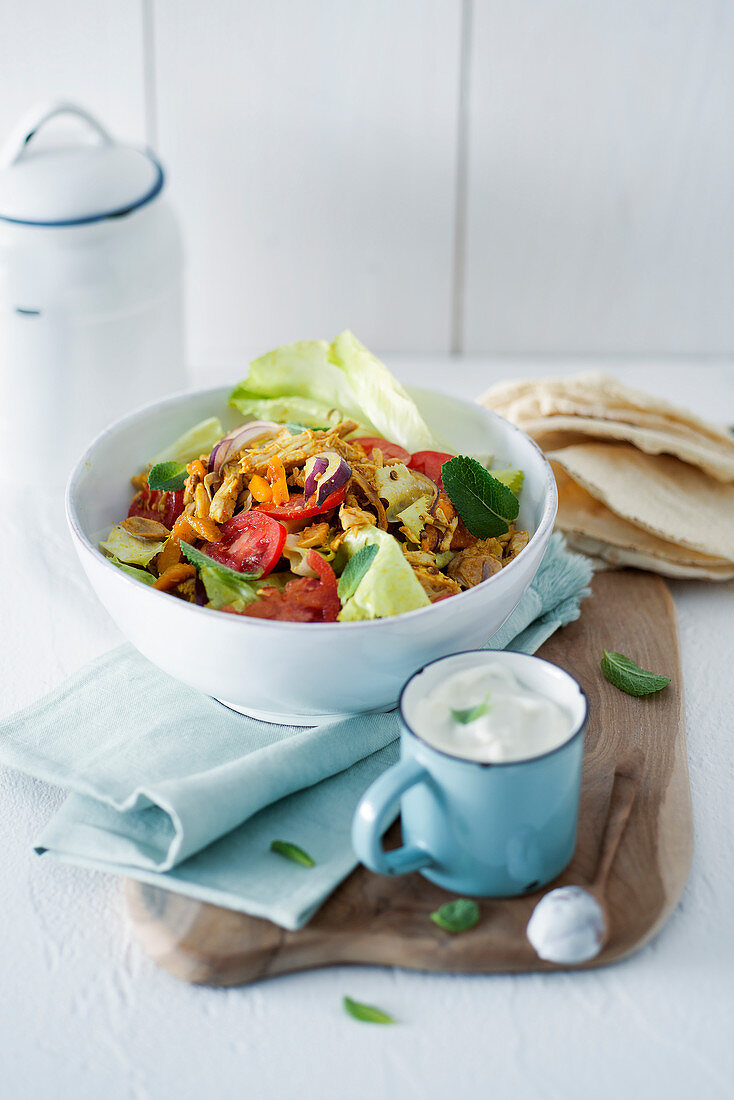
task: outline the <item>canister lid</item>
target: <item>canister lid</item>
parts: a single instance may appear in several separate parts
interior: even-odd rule
[[[82,108],[70,103],[57,103],[42,108],[27,116],[13,134],[0,155],[0,219],[21,224],[41,226],[73,226],[122,216],[150,202],[161,191],[164,181],[163,170],[151,153],[115,141],[96,119]],[[44,141],[43,146],[34,146],[34,139],[41,127],[50,119],[61,114],[72,114],[83,120],[92,131],[96,141],[87,144],[74,140]]]

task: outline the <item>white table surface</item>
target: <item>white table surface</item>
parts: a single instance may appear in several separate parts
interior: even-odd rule
[[[470,1095],[514,1098],[700,1097],[710,1100],[734,1096],[734,825],[731,661],[734,650],[734,584],[672,582],[681,630],[695,830],[695,863],[681,903],[659,936],[635,956],[609,969],[575,974],[479,977],[424,975],[393,969],[344,967],[289,976],[250,987],[223,991],[186,986],[157,968],[139,949],[124,919],[120,879],[39,858],[32,851],[33,839],[64,797],[63,792],[9,770],[0,771],[0,814],[4,851],[0,876],[0,1095],[6,1100],[73,1097],[77,1100],[164,1100],[190,1097],[322,1100],[406,1100]],[[9,713],[54,686],[88,660],[123,640],[87,586],[66,534],[61,501],[39,490],[22,506],[3,509],[0,559],[5,586],[0,644],[1,714]],[[605,362],[604,366],[623,379],[666,395],[705,416],[734,423],[734,367],[730,361]],[[595,363],[404,356],[386,357],[401,380],[472,397],[496,379],[566,373]],[[386,1008],[402,1022],[394,1028],[367,1027],[345,1016],[340,1005],[343,994]],[[197,373],[199,385],[228,377],[221,370]]]

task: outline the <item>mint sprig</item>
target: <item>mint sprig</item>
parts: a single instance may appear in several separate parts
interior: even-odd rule
[[[183,489],[188,476],[186,465],[171,461],[156,464],[151,469],[148,475],[148,486],[150,490],[179,491]]]
[[[337,591],[340,599],[344,601],[350,598],[356,590],[370,567],[378,552],[378,545],[370,544],[364,546],[351,557],[339,579]]]
[[[431,920],[444,930],[454,933],[465,931],[471,929],[478,923],[480,916],[480,911],[476,902],[470,899],[460,898],[453,901],[446,903],[430,915]]]
[[[180,542],[181,551],[191,564],[195,565],[198,569],[204,568],[211,569],[220,574],[223,578],[233,581],[250,581],[260,579],[261,571],[250,573],[240,572],[216,561],[206,554],[184,541]]]
[[[482,716],[490,710],[490,693],[488,692],[483,701],[470,708],[464,709],[455,709],[451,708],[451,713],[454,720],[464,725],[473,721]]]
[[[510,489],[486,470],[479,462],[466,456],[456,456],[442,465],[442,476],[443,484],[451,502],[470,533],[480,540],[507,533],[510,523],[517,518],[519,507],[518,499]]]
[[[305,867],[311,868],[316,865],[315,861],[304,849],[293,843],[286,841],[276,839],[271,842],[270,849],[280,855]]]
[[[632,660],[618,652],[603,650],[601,665],[602,672],[609,682],[619,689],[630,695],[639,697],[655,693],[661,690],[670,683],[670,677],[654,673],[643,669]]]
[[[346,1012],[354,1018],[362,1022],[381,1024],[392,1024],[397,1021],[390,1015],[377,1007],[358,1002],[346,996],[343,999],[343,1006]]]

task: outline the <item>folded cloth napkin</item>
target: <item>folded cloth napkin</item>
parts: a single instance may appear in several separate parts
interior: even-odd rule
[[[357,802],[372,780],[397,759],[398,712],[357,716],[308,729],[273,725],[236,714],[214,700],[168,677],[126,644],[95,660],[43,699],[0,725],[0,760],[45,781],[67,788],[73,792],[40,835],[35,849],[69,861],[125,875],[213,903],[270,919],[288,929],[300,928],[356,864],[350,841],[350,824]],[[566,550],[560,535],[554,535],[535,579],[511,617],[488,645],[532,653],[555,629],[578,616],[580,599],[588,592],[590,569],[587,560]],[[305,849],[317,862],[311,869],[292,862],[269,850],[272,839],[287,840]]]

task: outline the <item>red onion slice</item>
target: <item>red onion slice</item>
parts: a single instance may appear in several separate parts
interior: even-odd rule
[[[242,448],[247,444],[261,438],[271,438],[279,433],[283,426],[273,422],[263,421],[253,421],[235,428],[226,435],[215,445],[210,454],[208,462],[208,468],[210,472],[218,472],[230,454]]]
[[[309,459],[305,466],[304,496],[307,501],[316,493],[316,503],[320,505],[330,495],[346,484],[352,474],[351,466],[335,451],[326,451]]]

